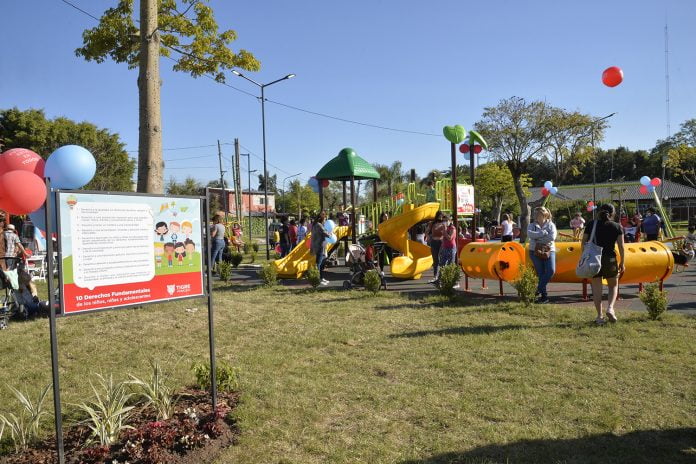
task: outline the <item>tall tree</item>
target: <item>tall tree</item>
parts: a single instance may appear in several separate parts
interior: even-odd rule
[[[284,210],[290,214],[297,215],[300,208],[302,211],[302,216],[308,216],[319,209],[319,197],[307,183],[303,184],[297,180],[292,180],[290,184],[284,200]]]
[[[529,210],[526,193],[523,184],[522,175],[526,173],[529,160],[536,156],[542,155],[549,146],[549,131],[545,123],[548,113],[547,105],[540,101],[527,102],[523,97],[512,97],[500,101],[497,106],[485,108],[481,120],[475,124],[476,128],[488,142],[491,154],[495,160],[505,163],[513,178],[514,189],[520,206],[520,216],[521,240],[525,242],[529,221]]]
[[[273,194],[277,196],[277,174],[273,174],[275,175],[268,176],[268,192]],[[258,184],[259,182],[258,191],[265,191],[265,179],[263,175],[259,173],[258,178]]]
[[[172,67],[176,71],[184,71],[195,77],[207,74],[211,75],[219,82],[225,82],[225,70],[236,68],[257,71],[261,66],[252,54],[244,50],[235,53],[227,46],[238,37],[233,30],[219,31],[212,10],[204,0],[140,0],[139,24],[141,28],[136,27],[134,17],[134,0],[119,0],[117,6],[109,9],[103,14],[97,26],[83,32],[83,46],[75,50],[77,56],[100,63],[109,58],[119,63],[126,63],[131,68],[139,67],[138,83],[139,95],[139,125],[138,192],[162,193],[164,186],[163,176],[164,164],[162,157],[161,134],[159,55],[169,57],[173,50],[181,55]]]
[[[501,162],[490,162],[479,166],[476,170],[475,188],[476,202],[482,208],[489,208],[491,212],[491,217],[499,222],[504,206],[508,205],[516,200],[513,179],[509,169]],[[527,174],[523,174],[521,181],[526,194],[529,194],[526,190],[531,184],[531,179]]]
[[[607,125],[606,121],[595,122],[591,116],[577,112],[572,112],[559,108],[549,108],[544,123],[548,131],[549,139],[549,148],[547,155],[554,172],[553,179],[544,180],[553,180],[554,184],[560,186],[570,177],[579,175],[582,169],[592,158],[591,142],[599,143],[603,137],[603,133]]]
[[[166,193],[173,195],[185,195],[196,196],[200,195],[204,187],[199,181],[192,177],[188,177],[182,182],[177,182],[175,178],[170,178],[166,186]]]
[[[666,167],[681,180],[693,187],[696,188],[696,146],[690,146],[683,144],[669,149],[666,161]]]
[[[404,179],[407,177],[404,172],[401,161],[395,161],[390,166],[379,164],[373,164],[373,166],[380,175],[378,193],[384,195],[391,196],[404,190]]]
[[[0,151],[20,147],[32,150],[45,158],[62,145],[75,144],[87,148],[95,157],[97,168],[94,178],[84,188],[89,190],[106,191],[131,191],[135,164],[129,157],[118,135],[87,122],[76,122],[64,117],[47,119],[43,110],[30,109],[23,111],[15,108],[0,111]]]

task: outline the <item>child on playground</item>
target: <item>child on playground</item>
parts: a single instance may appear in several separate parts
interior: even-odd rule
[[[446,265],[456,263],[456,256],[457,248],[456,244],[457,236],[457,231],[456,227],[449,216],[446,215],[442,218],[445,224],[441,246],[439,254],[439,267],[441,268]],[[435,284],[435,285],[439,285],[439,274]],[[458,284],[453,287],[458,289]]]
[[[585,222],[580,212],[577,212],[574,217],[570,222],[570,224],[573,234],[573,238],[578,241],[581,237],[583,228],[584,228]]]
[[[688,228],[688,233],[685,237],[684,248],[683,246],[683,251],[689,261],[695,258],[696,252],[696,225],[690,225]]]

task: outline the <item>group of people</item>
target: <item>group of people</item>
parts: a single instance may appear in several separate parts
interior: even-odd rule
[[[0,261],[0,272],[4,273],[4,285],[9,286],[13,289],[15,303],[22,309],[21,313],[25,319],[33,317],[39,314],[43,307],[48,308],[47,303],[40,301],[36,285],[32,282],[32,277],[27,268],[26,258],[30,256],[29,252],[23,245],[14,225],[6,222],[4,218],[0,218],[0,228],[2,232],[0,236],[0,251],[2,255]]]
[[[612,204],[604,204],[599,209],[597,219],[590,221],[584,229],[581,242],[583,247],[590,239],[594,230],[594,242],[602,248],[601,263],[601,268],[598,274],[593,277],[591,281],[593,300],[597,315],[595,322],[600,325],[608,322],[616,322],[617,318],[614,306],[618,295],[618,279],[625,270],[624,259],[625,255],[623,226],[615,220],[616,211]],[[534,209],[534,220],[529,226],[527,233],[529,240],[529,254],[538,277],[537,296],[537,302],[543,303],[548,302],[547,286],[556,271],[555,241],[559,236],[550,211],[544,207],[539,207]],[[608,288],[607,307],[603,308],[603,278],[607,281]],[[616,253],[617,247],[619,255],[618,260]]]
[[[620,215],[618,223],[622,226],[625,242],[639,242],[644,235],[645,241],[659,240],[660,230],[664,231],[666,225],[653,207],[649,207],[645,212],[645,217],[638,210],[630,217],[625,212]],[[573,238],[580,240],[585,228],[585,221],[579,211],[570,221],[570,225],[573,232]]]

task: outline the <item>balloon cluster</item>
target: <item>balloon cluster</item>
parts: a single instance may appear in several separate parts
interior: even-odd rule
[[[646,194],[654,192],[656,187],[659,187],[662,183],[661,179],[656,177],[651,179],[650,177],[646,176],[642,176],[640,179],[641,186],[640,186],[639,190],[641,194]]]
[[[542,197],[546,197],[551,194],[552,195],[556,195],[558,192],[558,188],[554,186],[553,185],[552,181],[546,181],[544,182],[544,186],[541,190]]]
[[[460,152],[464,154],[470,154],[470,150],[471,148],[469,144],[469,140],[465,140],[463,144],[459,147]],[[474,153],[475,154],[479,154],[483,149],[483,148],[479,143],[475,143],[473,147]]]
[[[41,229],[45,231],[45,210],[43,204],[47,198],[44,178],[50,178],[52,187],[63,189],[75,189],[86,185],[93,177],[96,171],[96,162],[92,154],[84,148],[76,145],[67,145],[56,149],[45,162],[36,152],[23,148],[14,148],[6,151],[0,155],[0,209],[15,215],[29,214],[34,224]]]
[[[597,207],[593,201],[589,201],[587,205],[587,212],[591,212],[595,210]]]
[[[315,193],[319,193],[319,184],[320,180],[313,176],[309,179],[308,184],[312,189]],[[327,188],[329,185],[329,180],[327,179],[323,179],[322,178],[321,183],[322,188]]]

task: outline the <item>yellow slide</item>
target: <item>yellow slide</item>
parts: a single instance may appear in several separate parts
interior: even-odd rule
[[[440,207],[439,203],[428,203],[414,209],[412,204],[405,204],[403,213],[379,224],[378,231],[380,239],[388,244],[392,248],[400,252],[404,255],[396,257],[391,261],[391,273],[393,277],[405,279],[420,279],[423,272],[432,267],[433,262],[430,247],[418,242],[408,239],[408,230],[419,222],[432,220]]]
[[[316,264],[316,258],[311,252],[308,245],[311,234],[308,234],[307,238],[300,242],[286,257],[275,260],[273,263],[277,271],[278,277],[283,278],[294,278],[298,279],[302,277],[305,271]],[[339,226],[334,229],[334,233],[338,239],[336,245],[343,238],[350,235],[350,227],[346,226]]]

